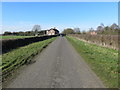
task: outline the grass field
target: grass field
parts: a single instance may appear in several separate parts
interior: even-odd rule
[[[0,39],[11,39],[24,38],[33,37],[35,36],[0,36]]]
[[[17,70],[15,69],[22,65],[26,63],[29,63],[35,55],[42,51],[47,45],[56,39],[56,37],[42,41],[30,44],[26,46],[22,47],[19,48],[5,54],[4,54],[1,56],[0,57],[2,57],[2,66],[1,64],[0,68],[2,68],[2,70],[3,76],[2,74],[3,79],[7,77],[6,76],[10,74],[11,72],[12,71]]]
[[[104,83],[106,87],[113,88],[118,88],[118,51],[116,50],[111,49],[102,47],[92,44],[86,43],[77,39],[73,37],[67,36],[66,38],[68,39],[75,48],[77,51],[85,60],[91,68],[92,70],[96,72],[96,73],[101,79]]]

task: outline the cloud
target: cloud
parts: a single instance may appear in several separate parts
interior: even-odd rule
[[[12,26],[6,25],[8,26],[2,26],[2,33],[4,33],[6,31],[16,32],[21,31],[27,31],[32,30],[33,25],[29,25],[28,27],[28,25],[24,26]]]
[[[1,30],[0,34],[1,32],[4,33],[6,31],[16,32],[23,31],[28,31],[32,30],[32,29],[35,24],[32,23],[27,21],[20,21],[18,22],[17,22],[13,24],[6,24],[0,25],[0,32]]]

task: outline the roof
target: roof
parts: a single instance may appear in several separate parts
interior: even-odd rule
[[[53,30],[59,32],[57,29],[53,28],[52,28],[49,30],[47,31]]]

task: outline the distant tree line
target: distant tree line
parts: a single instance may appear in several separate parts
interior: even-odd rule
[[[36,33],[36,31],[30,31],[22,32],[23,31],[17,32],[10,32],[8,31],[4,32],[3,36],[4,35],[9,35],[22,36],[35,36],[37,33],[37,35],[42,35],[46,34],[46,30],[41,30],[43,31],[37,31],[38,32]]]
[[[115,23],[114,23],[110,26],[104,26],[104,25],[102,22],[101,25],[96,28],[98,29],[94,30],[95,29],[91,28],[87,31],[83,30],[81,33],[80,28],[73,28],[75,29],[70,28],[64,29],[62,33],[67,34],[89,34],[91,32],[96,32],[98,34],[111,35],[116,35],[120,34],[120,27]]]
[[[66,34],[81,34],[80,29],[81,28],[77,28],[71,29],[73,28],[66,28],[68,29],[63,29],[65,30],[61,33]]]
[[[96,32],[98,34],[112,35],[116,35],[120,34],[120,27],[115,23],[114,23],[110,26],[104,26],[104,25],[102,22],[101,25],[96,28],[98,29],[94,30],[95,29],[91,28],[90,29],[86,31],[84,30],[80,31],[80,28],[73,28],[75,29],[70,28],[64,29],[62,33],[65,34],[88,34],[92,32]],[[7,31],[3,33],[5,34],[2,35],[9,35],[24,36],[32,36],[45,35],[46,34],[46,30],[41,30],[41,29],[40,25],[34,25],[33,29],[31,31],[27,31],[23,32],[22,31],[18,32],[11,32]]]
[[[8,31],[4,32],[3,36],[4,35],[9,35],[22,36],[31,36],[42,35],[46,34],[46,30],[41,30],[41,29],[40,25],[34,25],[31,31],[27,31],[23,32],[23,31],[16,32],[12,32]]]
[[[120,27],[115,23],[114,23],[110,26],[104,26],[104,24],[102,24],[96,28],[98,29],[95,31],[99,34],[104,34],[108,35],[106,34],[113,35],[118,35],[120,32]]]

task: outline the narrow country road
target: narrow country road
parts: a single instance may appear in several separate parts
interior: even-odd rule
[[[104,86],[101,81],[96,75],[88,66],[75,50],[65,37],[59,37],[53,42],[41,53],[35,58],[36,62],[27,66],[21,72],[10,84],[8,84],[6,88],[104,88]]]

